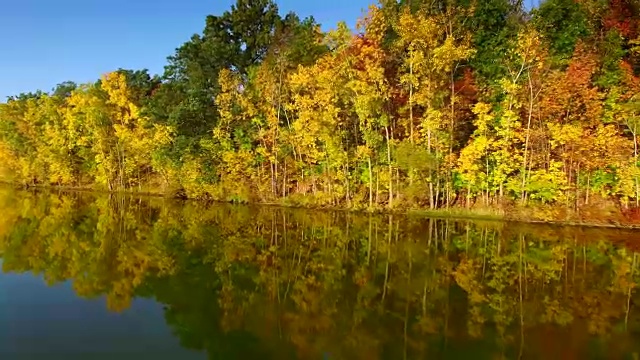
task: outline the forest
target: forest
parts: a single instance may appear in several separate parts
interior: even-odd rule
[[[638,137],[640,130],[640,0],[547,0],[530,10],[519,0],[384,0],[365,11],[354,30],[342,22],[325,32],[313,18],[281,13],[272,0],[239,0],[227,12],[206,17],[204,29],[175,50],[160,76],[139,69],[118,69],[89,84],[62,83],[49,92],[38,91],[9,97],[0,107],[0,180],[27,186],[54,186],[118,192],[125,191],[244,203],[274,203],[295,206],[382,210],[464,210],[544,220],[610,221],[631,223],[640,221],[640,166]]]

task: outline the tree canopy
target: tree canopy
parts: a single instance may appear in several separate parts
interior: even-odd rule
[[[0,179],[30,185],[86,187],[116,190],[157,192],[226,201],[253,202],[281,202],[293,205],[363,208],[418,208],[483,207],[504,209],[514,206],[537,209],[535,217],[556,218],[589,213],[591,208],[611,207],[624,216],[635,216],[640,202],[640,168],[638,131],[640,78],[640,3],[636,0],[545,0],[538,8],[526,10],[520,0],[383,1],[372,6],[353,31],[342,22],[325,33],[312,17],[303,18],[294,13],[282,14],[272,0],[238,0],[227,12],[206,17],[204,29],[175,50],[162,75],[155,76],[144,70],[118,69],[89,84],[62,83],[51,91],[16,95],[0,105]]]

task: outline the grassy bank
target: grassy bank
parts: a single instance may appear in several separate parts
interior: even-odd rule
[[[314,203],[311,195],[300,202],[301,197],[280,199],[276,201],[252,201],[188,199],[192,201],[202,201],[216,203],[237,203],[327,211],[346,211],[358,213],[376,213],[399,214],[417,217],[423,217],[449,219],[460,219],[490,221],[502,221],[565,226],[580,226],[614,228],[625,228],[640,229],[640,223],[637,218],[637,211],[627,211],[612,204],[603,202],[583,205],[577,208],[556,204],[536,204],[525,206],[506,202],[495,206],[451,207],[434,209],[410,207],[406,208],[400,207],[391,208],[379,205],[371,208],[360,206],[349,206],[345,204],[330,205]],[[90,193],[172,198],[173,199],[187,199],[179,192],[145,188],[134,188],[116,191],[109,191],[105,189],[98,189],[91,186],[65,186],[33,185],[27,186],[4,182],[4,186],[11,186],[18,190],[34,190]]]

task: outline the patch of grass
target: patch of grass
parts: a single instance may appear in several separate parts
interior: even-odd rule
[[[411,209],[407,211],[408,215],[420,216],[436,218],[449,218],[466,219],[489,220],[506,220],[504,212],[496,208],[473,208],[469,209],[465,208],[449,208],[447,209]]]

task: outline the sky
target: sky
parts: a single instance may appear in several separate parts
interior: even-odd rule
[[[38,90],[49,91],[64,81],[83,83],[94,81],[102,74],[119,68],[132,69],[148,69],[153,74],[162,73],[167,57],[194,34],[203,31],[206,14],[218,15],[229,9],[236,0],[1,0],[0,15],[0,32],[3,36],[3,43],[0,47],[0,103],[8,96]],[[373,0],[276,0],[282,15],[294,10],[301,18],[311,15],[327,30],[333,28],[337,22],[343,20],[351,26]]]

